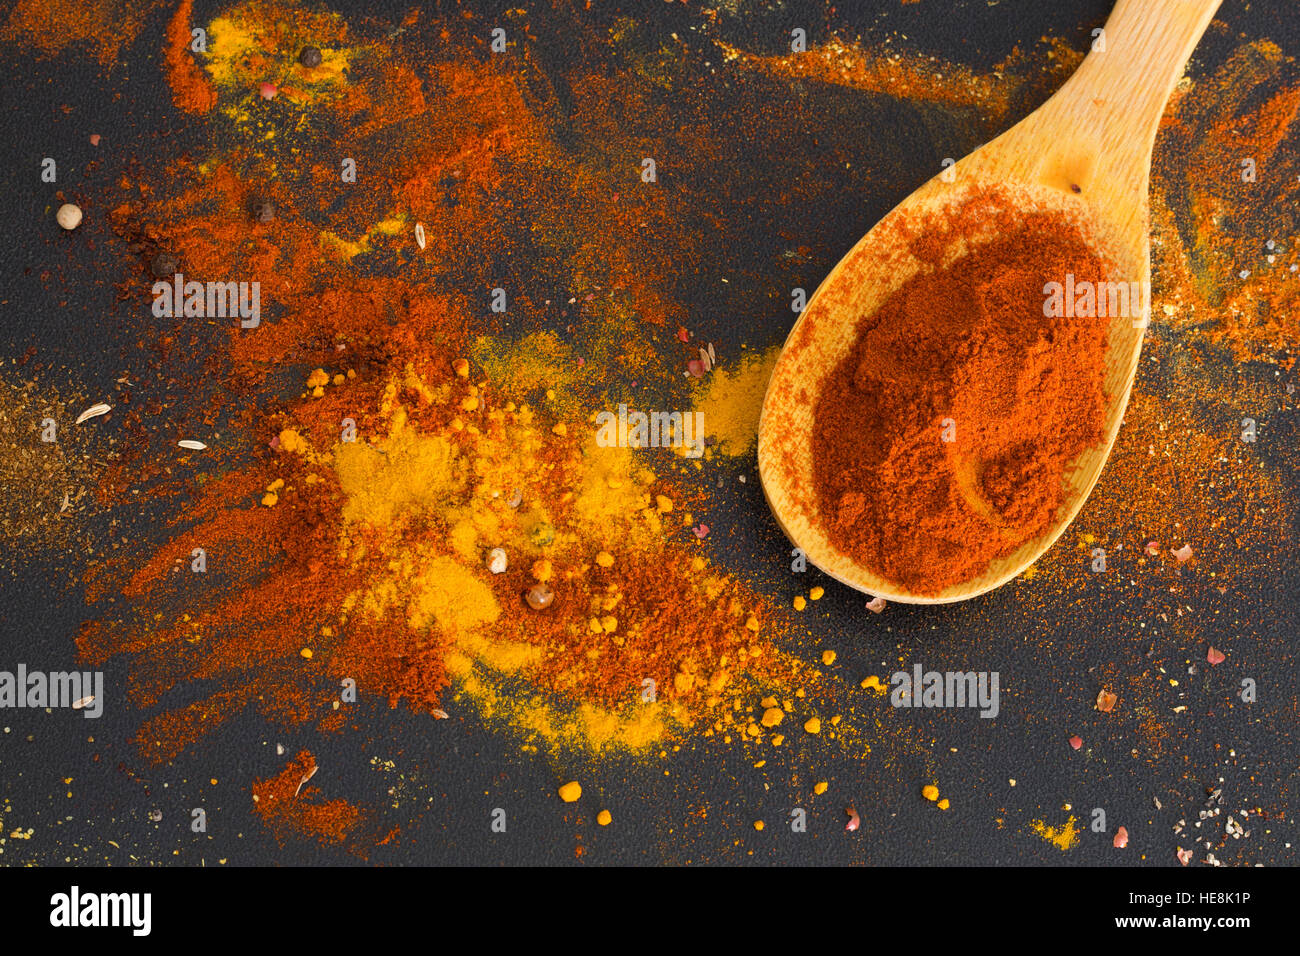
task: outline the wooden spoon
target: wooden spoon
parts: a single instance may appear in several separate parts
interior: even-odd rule
[[[1190,55],[1220,4],[1220,0],[1118,0],[1099,42],[1061,89],[1029,117],[916,190],[861,239],[824,280],[791,332],[768,386],[759,427],[758,460],[764,491],[778,523],[809,560],[841,582],[876,596],[907,603],[939,603],[963,600],[988,591],[1017,576],[1051,546],[1077,514],[1097,480],[1116,438],[1135,375],[1148,315],[1110,318],[1103,444],[1082,454],[1066,474],[1067,498],[1053,529],[995,562],[978,578],[953,584],[936,594],[918,595],[884,579],[831,544],[822,528],[813,481],[813,409],[824,382],[855,345],[858,321],[919,270],[919,263],[899,247],[898,224],[938,215],[977,188],[994,186],[1014,196],[1018,207],[1057,211],[1078,222],[1090,241],[1126,281],[1149,281],[1149,170],[1156,131],[1166,103]]]

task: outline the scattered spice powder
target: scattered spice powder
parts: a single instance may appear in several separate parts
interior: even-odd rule
[[[39,380],[20,381],[16,368],[0,365],[0,485],[6,493],[0,497],[0,568],[13,574],[31,558],[32,553],[66,554],[85,549],[84,513],[92,499],[99,436],[71,428],[75,409],[63,401]],[[42,440],[53,434],[55,441]]]
[[[167,25],[165,36],[164,60],[175,107],[190,113],[205,113],[216,104],[216,92],[194,59],[191,50],[192,41],[191,22],[193,10],[193,0],[182,0]]]
[[[316,758],[304,749],[274,777],[253,781],[253,810],[282,842],[286,837],[303,835],[314,837],[322,842],[343,843],[352,835],[362,817],[359,808],[343,799],[317,802],[318,788],[306,786],[317,770]]]
[[[722,454],[733,457],[747,456],[754,448],[765,389],[780,352],[777,347],[762,353],[750,353],[744,356],[735,367],[715,368],[696,401],[696,408],[702,415],[706,435],[717,443],[717,448]]]
[[[1041,820],[1035,820],[1030,823],[1031,831],[1063,852],[1070,850],[1078,843],[1081,831],[1076,824],[1076,819],[1072,814],[1063,825],[1057,826],[1050,825]]]
[[[103,67],[110,68],[117,62],[121,53],[136,39],[150,15],[164,4],[164,0],[18,0],[11,8],[7,19],[0,29],[0,42],[14,43],[29,47],[47,56],[63,55],[68,46],[87,46]]]
[[[278,319],[230,340],[231,387],[255,393],[271,369],[301,367],[302,394],[283,411],[256,422],[262,454],[203,484],[172,540],[150,557],[95,569],[90,593],[152,600],[200,539],[240,578],[240,586],[198,594],[185,613],[160,615],[143,630],[120,620],[90,625],[79,640],[87,660],[139,653],[134,699],[151,707],[178,681],[177,671],[155,668],[150,648],[182,647],[191,676],[219,677],[227,685],[204,699],[151,717],[137,739],[151,760],[168,760],[245,706],[334,727],[338,711],[318,716],[323,682],[352,678],[360,689],[431,715],[460,700],[515,729],[528,747],[638,750],[688,727],[725,738],[741,702],[772,682],[799,679],[800,662],[774,648],[781,621],[765,598],[706,559],[673,471],[688,467],[680,457],[656,465],[626,448],[600,448],[582,422],[593,408],[617,405],[605,392],[610,373],[635,360],[663,389],[675,376],[632,328],[655,317],[628,313],[623,291],[596,298],[575,345],[550,332],[469,341],[467,304],[440,291],[443,279],[411,261],[404,276],[357,278],[357,258],[384,248],[414,256],[408,222],[423,222],[430,245],[458,268],[481,269],[475,250],[511,242],[500,208],[478,204],[481,190],[509,190],[539,213],[556,202],[588,204],[599,191],[581,169],[566,178],[540,172],[559,161],[513,82],[474,59],[438,64],[450,102],[433,111],[392,78],[410,69],[383,49],[352,42],[341,22],[310,20],[313,38],[325,41],[322,64],[294,94],[320,115],[298,138],[325,141],[360,108],[401,130],[409,158],[395,158],[381,138],[355,149],[360,164],[390,172],[361,179],[321,227],[317,197],[336,192],[337,168],[310,166],[305,183],[296,181],[300,144],[285,149],[250,108],[260,77],[274,76],[283,93],[300,64],[281,62],[283,51],[299,49],[279,4],[241,4],[211,25],[208,63],[231,140],[204,165],[167,169],[184,187],[166,192],[126,179],[127,197],[110,219],[127,240],[164,238],[194,276],[261,276],[263,310]],[[652,210],[620,204],[605,218],[574,210],[568,220],[602,223],[574,249],[599,241],[611,250],[599,275],[582,280],[609,290],[627,277],[611,267]],[[275,222],[250,224],[249,208],[274,200]],[[490,136],[475,122],[450,123],[450,116],[493,117]],[[503,184],[497,158],[505,154],[518,174]],[[496,548],[508,556],[499,575],[486,566]],[[762,369],[746,392],[756,416]],[[547,594],[537,595],[533,568],[543,568]],[[343,420],[355,422],[355,441],[340,437]],[[465,185],[475,187],[453,204],[446,197]],[[578,363],[578,348],[605,361]],[[280,681],[294,689],[268,693]]]

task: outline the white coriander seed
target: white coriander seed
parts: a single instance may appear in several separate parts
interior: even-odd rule
[[[82,220],[82,211],[77,205],[68,203],[61,206],[56,213],[56,220],[63,229],[70,231],[76,229]]]

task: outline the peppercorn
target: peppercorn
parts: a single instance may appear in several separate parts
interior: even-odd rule
[[[170,277],[179,272],[179,261],[175,255],[167,252],[160,252],[153,258],[150,268],[155,278],[163,278]]]
[[[540,611],[550,606],[555,596],[554,592],[546,583],[541,582],[528,589],[525,595],[525,600],[532,609]]]
[[[299,61],[304,67],[313,68],[320,66],[322,59],[322,55],[321,50],[313,46],[306,46],[301,51],[299,57]]]
[[[82,210],[74,204],[67,203],[60,206],[56,213],[56,220],[63,229],[70,231],[76,228],[80,223],[82,219]]]
[[[258,222],[265,223],[272,221],[275,215],[275,207],[269,200],[255,204],[254,211],[255,216]]]

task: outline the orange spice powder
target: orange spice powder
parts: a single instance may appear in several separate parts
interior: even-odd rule
[[[215,91],[200,67],[195,62],[190,52],[192,37],[190,24],[193,10],[193,0],[182,0],[168,23],[165,34],[164,59],[168,82],[172,92],[173,101],[177,108],[192,113],[206,113],[216,104],[217,97]]]
[[[351,834],[363,816],[358,807],[343,799],[315,802],[319,789],[306,785],[317,770],[316,758],[308,751],[302,750],[274,777],[256,780],[253,784],[254,811],[281,841],[287,836],[312,836],[324,842],[343,843]]]

